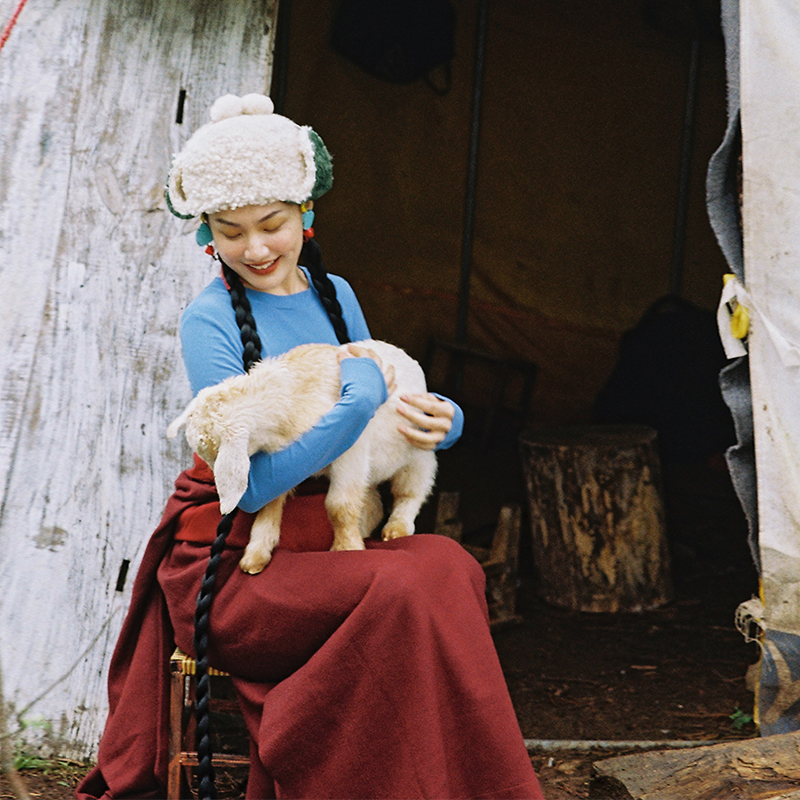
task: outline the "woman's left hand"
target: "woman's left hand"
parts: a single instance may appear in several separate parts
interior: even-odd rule
[[[442,400],[430,393],[399,396],[402,402],[397,409],[398,413],[412,424],[406,425],[400,425],[398,429],[412,445],[425,450],[434,450],[438,444],[442,442],[451,428],[454,415],[454,408],[449,402]]]

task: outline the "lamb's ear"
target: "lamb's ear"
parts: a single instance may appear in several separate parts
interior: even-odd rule
[[[249,475],[250,463],[248,452],[248,435],[244,432],[238,432],[231,436],[227,436],[221,441],[218,453],[214,465],[215,482],[220,499],[220,510],[224,515],[233,511],[247,488]]]
[[[175,437],[180,429],[185,423],[197,404],[197,397],[194,397],[189,403],[181,414],[176,419],[171,422],[167,428],[166,433],[167,438],[171,439]]]

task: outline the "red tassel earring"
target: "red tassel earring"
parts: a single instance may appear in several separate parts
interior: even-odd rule
[[[305,242],[314,237],[313,223],[314,219],[314,211],[308,208],[307,204],[305,202],[301,204],[300,209],[302,214],[303,236]]]

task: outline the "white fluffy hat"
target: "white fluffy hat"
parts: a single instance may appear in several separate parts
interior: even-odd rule
[[[309,126],[300,126],[284,116],[274,114],[271,98],[260,94],[249,94],[242,97],[227,95],[219,98],[210,109],[211,122],[198,129],[174,158],[167,181],[166,196],[168,207],[176,216],[187,219],[201,214],[278,201],[298,203],[317,198],[328,191],[332,183],[332,159],[319,136]]]

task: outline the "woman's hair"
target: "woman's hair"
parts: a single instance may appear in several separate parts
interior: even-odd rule
[[[350,342],[349,334],[342,313],[341,306],[337,298],[335,288],[325,268],[320,247],[313,237],[306,240],[301,251],[300,260],[308,270],[313,284],[333,327],[340,344],[345,344]]]
[[[207,215],[218,210],[276,201],[301,203],[318,198],[330,189],[332,181],[332,159],[322,140],[312,129],[275,114],[272,101],[264,95],[250,94],[243,97],[227,95],[217,100],[210,110],[211,122],[197,130],[173,161],[167,181],[165,195],[168,209],[179,218],[190,219],[202,215],[206,229],[199,232],[198,243],[207,244],[211,237],[206,222]],[[198,798],[208,800],[215,796],[209,713],[208,638],[214,585],[223,550],[236,513],[235,509],[219,523],[197,602],[195,620],[196,694],[198,771]],[[261,342],[244,286],[238,275],[223,262],[222,266],[243,347],[243,365],[246,372],[261,359]],[[340,343],[350,342],[334,286],[325,270],[319,246],[310,238],[303,245],[301,257]]]
[[[228,265],[221,261],[224,276],[229,288],[230,297],[243,346],[243,365],[246,373],[254,364],[261,360],[261,341],[258,334],[250,303],[246,295],[245,289],[239,277]]]

